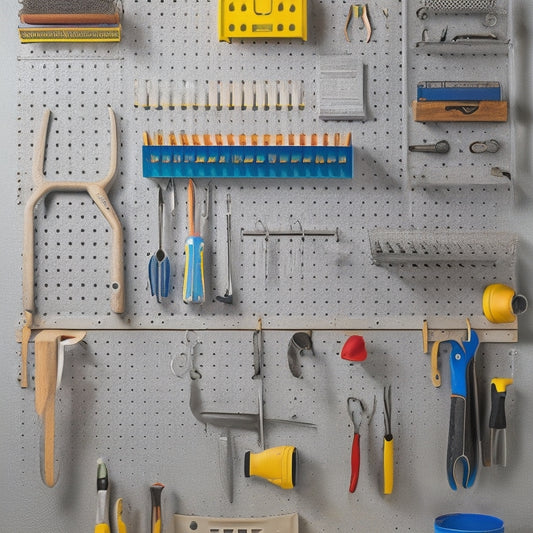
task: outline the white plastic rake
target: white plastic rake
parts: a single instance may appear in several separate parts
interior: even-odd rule
[[[22,356],[21,387],[27,387],[27,352],[35,308],[34,279],[34,209],[38,202],[48,194],[52,192],[87,192],[109,224],[112,231],[111,254],[111,293],[110,302],[112,311],[116,313],[123,313],[125,304],[124,285],[123,230],[117,215],[110,202],[107,192],[115,176],[117,164],[117,135],[115,114],[109,106],[110,132],[110,161],[108,173],[102,180],[93,182],[71,181],[46,181],[43,173],[47,133],[51,110],[45,109],[34,150],[32,173],[34,189],[25,207],[24,216],[23,271],[23,302],[25,323],[22,332]]]

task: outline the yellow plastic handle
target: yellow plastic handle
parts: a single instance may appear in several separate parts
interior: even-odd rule
[[[511,378],[495,378],[491,380],[491,384],[494,384],[497,392],[499,393],[506,392],[506,388],[513,383],[513,379]]]
[[[110,533],[110,528],[109,524],[103,523],[99,524],[98,524],[95,526],[94,533]]]
[[[393,436],[387,436],[384,438],[383,457],[383,490],[384,494],[391,494],[393,490],[394,478],[394,453]]]

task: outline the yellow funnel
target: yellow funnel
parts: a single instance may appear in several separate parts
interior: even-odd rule
[[[296,485],[298,457],[297,451],[294,446],[280,446],[271,448],[259,453],[246,452],[244,469],[246,477],[254,476],[261,477],[278,486],[284,489],[291,489]]]

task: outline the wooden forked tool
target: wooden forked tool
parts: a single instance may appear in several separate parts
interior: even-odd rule
[[[124,275],[123,230],[119,219],[110,202],[107,191],[111,184],[116,172],[117,162],[117,133],[115,115],[112,109],[108,108],[110,122],[111,142],[109,171],[103,179],[95,182],[73,181],[53,181],[45,180],[43,169],[44,163],[46,142],[50,111],[45,108],[40,130],[36,139],[33,160],[32,174],[34,185],[33,191],[25,206],[24,217],[23,272],[23,292],[24,324],[22,332],[22,354],[21,387],[27,387],[27,365],[28,343],[30,337],[35,307],[34,288],[34,211],[36,204],[50,192],[84,192],[88,193],[111,227],[112,232],[111,255],[111,308],[114,313],[122,313],[124,309]]]
[[[50,487],[54,486],[57,480],[55,469],[55,405],[56,391],[60,382],[63,363],[63,346],[77,344],[86,336],[86,331],[52,330],[43,330],[35,336],[35,409],[42,422],[41,453],[41,475],[45,484]]]

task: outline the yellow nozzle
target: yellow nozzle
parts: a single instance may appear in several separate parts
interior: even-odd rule
[[[294,487],[296,483],[298,458],[297,449],[293,446],[278,446],[280,447],[271,448],[259,453],[246,452],[245,457],[245,477],[256,476],[261,477],[278,486],[284,489],[290,489]]]
[[[514,321],[517,315],[526,311],[528,306],[527,299],[521,295],[517,295],[513,289],[503,284],[491,284],[485,288],[482,301],[484,315],[491,323],[510,323]]]

